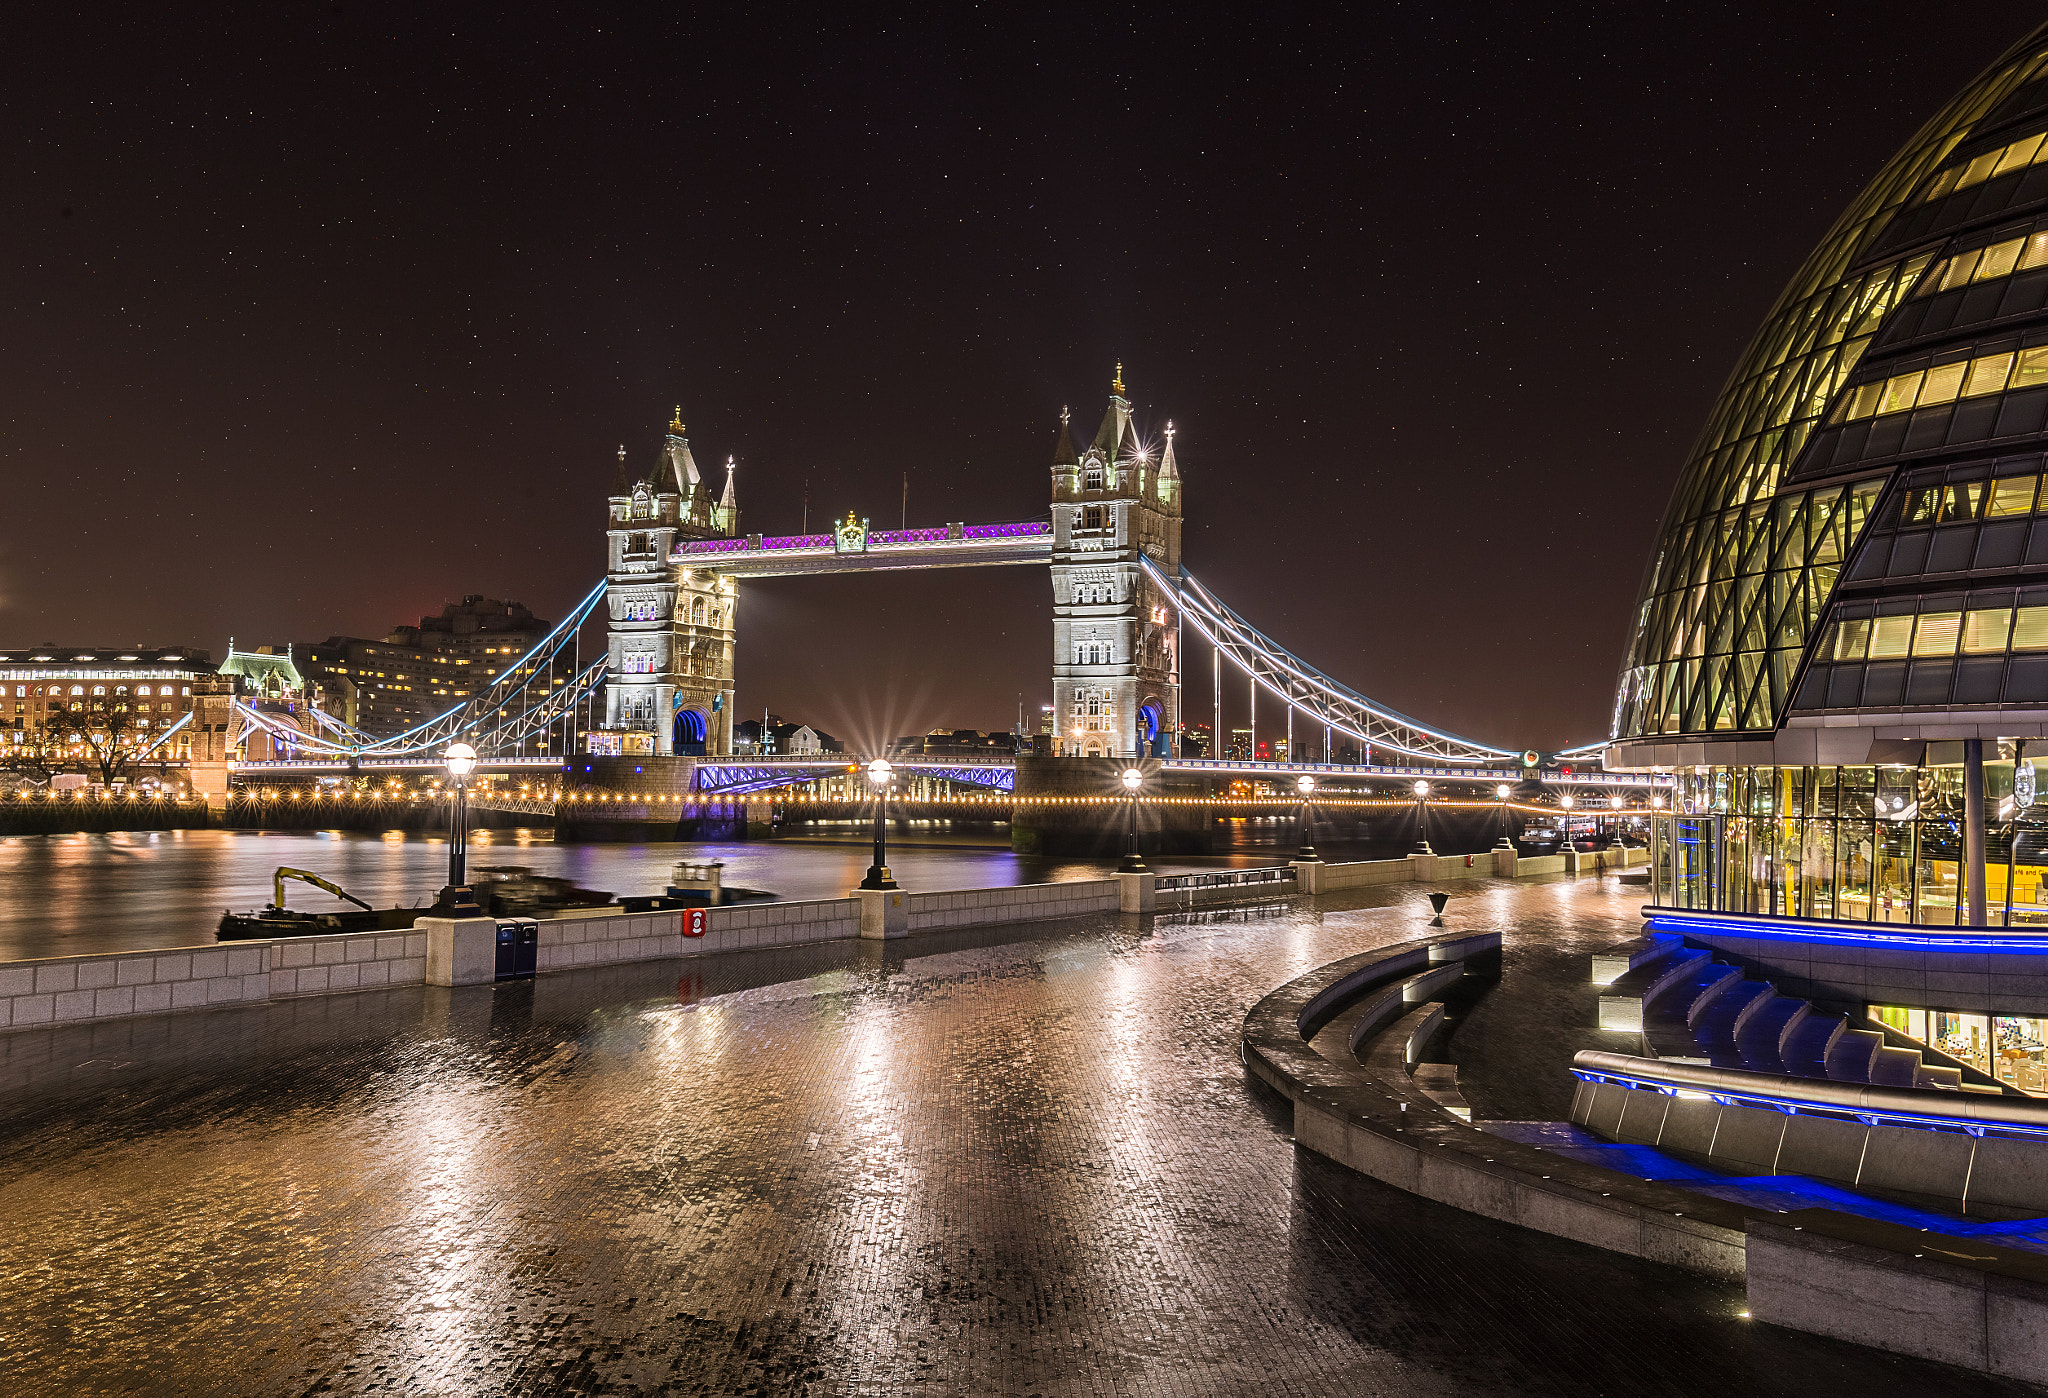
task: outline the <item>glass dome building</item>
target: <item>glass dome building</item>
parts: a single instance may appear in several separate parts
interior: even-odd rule
[[[2048,928],[2048,527],[2048,27],[2043,25],[1967,86],[1877,173],[1794,276],[1735,368],[1684,466],[1646,571],[1617,688],[1606,766],[1677,774],[1668,810],[1657,812],[1654,904],[1677,909],[1834,922]]]

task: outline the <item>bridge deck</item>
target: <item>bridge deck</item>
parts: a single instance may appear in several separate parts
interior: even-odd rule
[[[991,566],[1049,562],[1053,527],[1044,521],[989,525],[952,524],[931,528],[872,531],[843,544],[832,534],[766,537],[755,535],[730,539],[689,541],[678,544],[669,558],[673,564],[745,578],[973,566]]]

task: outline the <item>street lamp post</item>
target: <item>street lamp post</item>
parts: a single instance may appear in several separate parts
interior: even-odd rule
[[[867,765],[866,774],[874,792],[875,808],[873,831],[873,863],[859,887],[863,889],[892,890],[898,887],[886,863],[885,836],[886,803],[888,787],[893,778],[893,766],[884,758],[876,758]]]
[[[1301,775],[1296,782],[1301,798],[1299,826],[1300,846],[1297,860],[1315,862],[1320,859],[1312,842],[1311,818],[1313,794],[1316,788],[1315,778],[1311,775]]]
[[[1417,836],[1413,854],[1430,855],[1434,853],[1429,843],[1426,820],[1426,802],[1431,790],[1430,783],[1425,780],[1418,780],[1413,785],[1412,790],[1417,802],[1416,819]]]
[[[1144,778],[1142,772],[1136,768],[1127,768],[1121,775],[1121,781],[1127,795],[1128,819],[1126,849],[1119,873],[1145,873],[1149,872],[1139,852],[1137,820],[1137,797]]]
[[[1500,803],[1500,818],[1501,828],[1497,848],[1507,849],[1514,848],[1509,833],[1508,803],[1513,791],[1511,784],[1503,783],[1497,785],[1495,794]]]
[[[472,745],[456,741],[444,753],[444,764],[450,776],[453,791],[448,881],[439,901],[455,916],[476,916],[482,913],[466,880],[466,840],[467,836],[466,781],[477,765],[477,754]]]
[[[1561,818],[1563,842],[1568,849],[1575,850],[1576,846],[1570,827],[1570,813],[1575,805],[1575,798],[1567,792],[1558,798],[1562,814]]]
[[[1618,845],[1622,843],[1622,817],[1619,813],[1624,809],[1625,801],[1620,795],[1609,796],[1608,804],[1610,811],[1616,813],[1611,816],[1611,843]]]

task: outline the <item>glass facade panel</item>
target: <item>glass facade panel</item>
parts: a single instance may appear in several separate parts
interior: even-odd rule
[[[1659,862],[1654,896],[1674,906],[1756,914],[1943,926],[1968,923],[1968,883],[1963,844],[1963,769],[1959,764],[1915,768],[1885,767],[1714,769],[1679,773],[1672,814],[1655,820]],[[2027,778],[2016,783],[2014,762],[1995,757],[1985,763],[1986,823],[1986,925],[2048,925],[2048,807],[2035,803],[2048,789],[2048,739],[2043,753],[2024,761]]]
[[[1877,617],[1873,625],[1869,653],[1871,659],[1904,658],[1910,651],[1914,619],[1911,615]]]
[[[1961,612],[1925,613],[1919,616],[1913,639],[1912,654],[1917,657],[1951,656],[1955,654],[1962,621]]]

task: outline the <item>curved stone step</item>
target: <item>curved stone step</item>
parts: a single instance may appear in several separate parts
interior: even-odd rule
[[[1692,1026],[1701,1010],[1742,978],[1740,969],[1704,960],[1673,979],[1643,1006],[1643,1031],[1645,1042],[1654,1057],[1696,1058],[1703,1057]]]
[[[1812,1078],[1828,1078],[1827,1059],[1836,1039],[1848,1030],[1845,1017],[1815,1011],[1808,1005],[1804,1005],[1788,1024],[1781,1040],[1780,1054],[1787,1074]]]
[[[1873,1064],[1879,1051],[1883,1046],[1882,1035],[1873,1031],[1846,1028],[1834,1040],[1826,1055],[1825,1074],[1830,1080],[1849,1082],[1870,1082]]]
[[[1756,1004],[1750,1014],[1742,1020],[1736,1034],[1736,1048],[1742,1060],[1741,1066],[1751,1071],[1782,1073],[1786,1071],[1781,1045],[1787,1029],[1807,1006],[1803,1000],[1773,994],[1768,1000]]]
[[[1770,984],[1758,981],[1738,980],[1724,986],[1710,999],[1701,1004],[1693,1017],[1692,1025],[1695,1042],[1715,1067],[1742,1067],[1737,1042],[1739,1027],[1759,1001],[1775,994]]]
[[[1915,1050],[1881,1045],[1876,1051],[1870,1067],[1869,1081],[1874,1084],[1905,1087],[1918,1086],[1920,1072],[1923,1066],[1921,1055]]]

